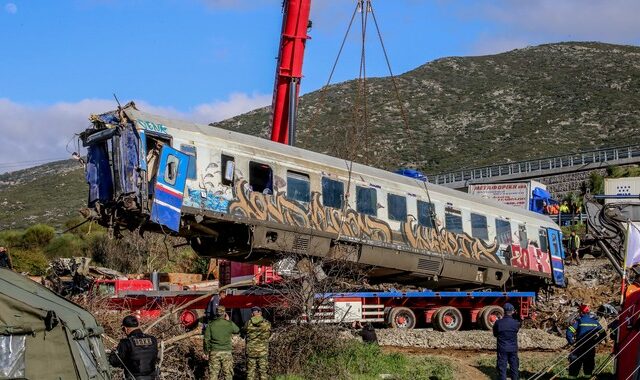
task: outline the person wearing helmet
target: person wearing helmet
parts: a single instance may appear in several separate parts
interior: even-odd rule
[[[124,318],[122,322],[122,329],[127,337],[120,340],[116,350],[111,352],[109,359],[110,364],[114,367],[124,368],[124,377],[128,380],[155,380],[158,376],[156,366],[158,359],[158,350],[157,339],[153,336],[145,334],[140,330],[138,321],[135,316],[129,315]]]
[[[569,376],[577,376],[582,368],[585,375],[590,377],[595,367],[595,361],[596,347],[599,342],[603,340],[605,332],[597,319],[591,314],[589,305],[582,303],[579,307],[580,316],[575,321],[566,331],[566,338],[569,344],[575,346],[569,355]]]
[[[244,327],[244,333],[246,337],[247,374],[247,379],[250,380],[256,379],[263,380],[268,380],[268,364],[269,342],[271,334],[271,325],[262,315],[261,307],[255,306],[251,308],[252,316],[246,323]]]
[[[238,334],[240,331],[236,324],[230,321],[224,306],[218,306],[213,320],[209,322],[205,330],[204,337],[204,352],[209,362],[209,376],[211,380],[219,379],[220,371],[222,379],[231,380],[233,377],[233,362],[231,338],[233,334]]]
[[[515,311],[514,305],[507,303],[503,306],[504,312],[504,317],[496,321],[493,327],[493,334],[497,339],[497,359],[496,366],[499,380],[507,380],[507,363],[509,367],[510,376],[512,380],[518,380],[519,376],[519,369],[518,346],[517,337],[520,327],[520,322],[513,318]]]

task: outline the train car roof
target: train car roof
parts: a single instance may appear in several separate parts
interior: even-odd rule
[[[168,128],[168,134],[171,134],[171,129],[186,131],[233,142],[238,144],[269,151],[274,151],[282,155],[309,161],[313,161],[329,166],[347,170],[349,161],[331,156],[275,142],[262,138],[207,125],[203,125],[183,120],[171,119],[161,116],[142,112],[130,105],[124,107],[124,111],[130,119],[150,122],[163,125]],[[460,198],[468,201],[482,204],[489,207],[498,208],[508,212],[522,214],[548,224],[553,224],[552,220],[547,216],[512,206],[503,204],[493,200],[476,197],[464,192],[427,182],[426,185],[428,190],[445,195]],[[398,174],[353,162],[352,172],[360,174],[411,186],[422,185],[422,181]]]

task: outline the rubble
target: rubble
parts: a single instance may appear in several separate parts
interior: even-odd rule
[[[551,288],[548,293],[540,293],[536,305],[536,321],[527,321],[527,325],[531,325],[552,333],[561,334],[571,320],[577,316],[577,306],[582,303],[588,303],[594,312],[601,310],[600,316],[603,320],[604,324],[611,319],[611,307],[619,306],[621,280],[608,260],[604,259],[583,259],[580,265],[572,265],[566,266],[566,275],[568,282],[568,288]],[[600,307],[606,304],[610,305],[605,309]]]

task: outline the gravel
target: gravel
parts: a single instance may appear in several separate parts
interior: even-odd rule
[[[427,348],[440,349],[438,348],[477,350],[494,350],[496,346],[496,341],[491,332],[474,330],[470,331],[442,332],[426,329],[405,330],[389,329],[379,329],[377,333],[380,345],[387,346]],[[538,329],[522,329],[518,335],[519,347],[522,350],[558,350],[567,344],[565,339]]]

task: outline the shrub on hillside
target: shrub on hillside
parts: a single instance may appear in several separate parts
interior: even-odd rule
[[[51,258],[64,257],[69,258],[67,257],[83,256],[85,251],[85,243],[82,238],[72,234],[66,233],[52,239],[50,243],[45,247],[44,251],[47,257]]]
[[[22,246],[28,249],[39,248],[43,248],[47,246],[55,236],[55,231],[53,227],[47,225],[41,224],[37,224],[32,226],[27,229],[22,237]]]
[[[15,271],[20,272],[26,272],[32,275],[44,275],[48,267],[48,261],[44,254],[39,250],[28,250],[16,248],[10,251],[13,266]]]
[[[21,246],[22,243],[23,231],[17,230],[6,230],[0,232],[0,246],[9,247],[16,247]]]

